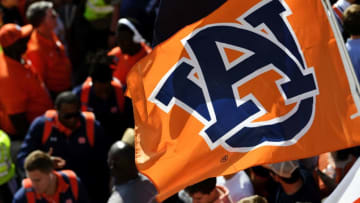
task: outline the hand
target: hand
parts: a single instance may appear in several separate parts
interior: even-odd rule
[[[66,162],[63,158],[55,156],[51,156],[53,152],[53,148],[51,146],[48,152],[49,157],[50,156],[53,163],[55,169],[59,169],[63,168],[66,164]]]

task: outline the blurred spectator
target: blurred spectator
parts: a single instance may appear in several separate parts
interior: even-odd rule
[[[159,0],[121,0],[120,9],[120,18],[129,18],[136,19],[136,20],[141,26],[137,27],[142,34],[143,32],[143,36],[146,40],[151,42],[153,33],[153,27],[156,13],[155,12],[155,8],[157,5]]]
[[[116,35],[117,37],[117,42],[118,46],[111,50],[108,54],[115,57],[115,61],[116,65],[111,67],[115,68],[114,69],[113,76],[120,80],[123,85],[126,85],[126,78],[128,73],[133,66],[141,59],[151,52],[151,48],[147,46],[145,40],[139,32],[136,26],[137,22],[133,19],[121,18],[118,22]]]
[[[95,120],[93,114],[89,112],[83,113],[80,112],[80,101],[72,92],[63,92],[57,98],[55,102],[56,111],[52,110],[47,111],[44,116],[38,117],[32,124],[25,138],[24,142],[18,155],[18,159],[19,167],[23,167],[25,157],[31,152],[37,149],[44,151],[48,151],[53,147],[53,156],[61,157],[66,161],[65,168],[75,171],[82,181],[89,192],[90,199],[94,202],[105,202],[108,196],[109,191],[108,186],[109,178],[109,174],[106,163],[107,151],[105,147],[103,131],[98,121]]]
[[[346,43],[346,47],[350,56],[358,81],[360,81],[360,5],[354,4],[353,4],[345,11],[343,20],[344,24],[344,29],[350,34],[350,38],[348,39]]]
[[[318,162],[318,166],[315,170],[316,174],[316,176],[320,190],[321,197],[325,197],[329,195],[336,187],[336,183],[335,178],[336,174],[335,171],[336,165],[335,167],[335,162],[330,152],[320,154]]]
[[[81,100],[81,107],[82,111],[92,111],[103,127],[108,143],[109,148],[113,143],[121,138],[126,128],[135,126],[133,117],[132,104],[130,98],[124,97],[123,88],[120,82],[112,76],[112,70],[109,65],[112,63],[113,57],[107,56],[106,51],[99,51],[96,55],[90,58],[91,59],[89,63],[90,73],[88,79],[80,86],[76,87],[73,91]]]
[[[56,25],[53,31],[54,31],[55,34],[60,40],[63,44],[65,48],[66,51],[67,49],[67,43],[65,26],[63,21],[64,21],[57,13],[56,17]],[[53,4],[53,9],[57,12],[58,9],[59,11],[59,7],[61,7],[66,2],[63,0],[54,0],[50,2],[54,3]],[[31,4],[35,3],[33,2],[43,1],[41,0],[24,0],[26,1],[25,8],[27,10]]]
[[[321,195],[324,197],[328,196],[336,187],[341,181],[353,165],[359,156],[357,147],[353,147],[355,148],[350,148],[333,152],[324,153],[320,155],[318,167],[316,171],[319,177],[318,183],[321,191]]]
[[[84,17],[87,21],[88,22],[92,32],[88,34],[90,34],[90,36],[93,36],[103,45],[98,45],[101,46],[96,48],[106,48],[107,44],[107,39],[109,35],[110,27],[112,19],[112,15],[114,11],[114,5],[111,5],[112,1],[106,0],[86,0],[85,8],[84,13]],[[95,37],[95,33],[97,36]]]
[[[77,85],[83,83],[87,76],[88,70],[86,66],[86,58],[100,49],[106,49],[110,48],[109,45],[114,46],[115,37],[114,36],[117,20],[119,19],[119,1],[105,0],[85,0],[81,1],[73,1],[75,3],[80,2],[75,15],[74,14],[75,19],[71,31],[71,41],[72,43],[70,48],[71,58],[75,69],[74,76],[75,84]]]
[[[15,166],[12,161],[10,154],[10,147],[11,145],[10,140],[6,133],[1,130],[0,131],[0,164],[0,202],[2,203],[6,203],[11,202],[15,193],[17,189],[17,184],[15,178]]]
[[[277,183],[273,180],[270,174],[269,170],[261,166],[256,166],[251,168],[247,169],[250,179],[253,185],[255,194],[257,194],[264,197],[271,203],[275,202],[275,196]]]
[[[31,4],[27,10],[26,15],[29,21],[34,27],[34,31],[31,36],[26,53],[27,60],[31,61],[31,69],[40,76],[49,90],[53,99],[61,92],[71,88],[71,65],[69,60],[65,53],[65,50],[63,45],[54,32],[54,30],[57,24],[57,15],[51,2],[39,1]]]
[[[270,170],[270,174],[275,181],[279,183],[277,189],[275,203],[287,203],[304,202],[321,203],[319,189],[311,173],[304,169],[300,168],[297,161],[287,161],[274,164],[264,166]]]
[[[222,185],[226,187],[229,190],[230,196],[233,202],[236,202],[242,199],[242,198],[254,195],[254,189],[252,184],[248,176],[245,171],[241,171],[236,173],[224,176],[221,176],[217,177],[217,185]]]
[[[48,109],[52,107],[52,103],[49,96],[40,81],[29,69],[25,68],[25,64],[22,56],[26,49],[26,45],[32,30],[32,26],[28,25],[21,27],[15,24],[6,24],[0,28],[0,43],[4,51],[0,55],[0,86],[2,87],[0,93],[0,112],[2,119],[0,119],[2,129],[9,134],[12,139],[18,138],[23,139],[30,124],[34,118],[44,113]]]
[[[185,188],[185,192],[192,198],[192,202],[195,203],[231,203],[232,201],[227,188],[223,186],[216,185],[216,178],[209,178],[193,185],[189,186]]]
[[[69,170],[64,170],[58,172],[54,171],[53,163],[50,156],[46,153],[39,150],[35,150],[26,157],[25,163],[25,167],[26,173],[28,178],[23,180],[23,185],[21,189],[17,192],[14,198],[13,203],[45,202],[75,202],[84,203],[88,202],[87,194],[85,189],[79,179],[73,171]]]
[[[349,34],[345,29],[344,31],[343,23],[344,17],[344,13],[347,8],[352,4],[359,4],[360,2],[360,0],[337,0],[336,3],[333,4],[333,9],[338,25],[339,28],[342,33],[344,40],[346,41],[347,37],[348,39]]]
[[[118,141],[112,145],[109,151],[108,158],[108,163],[113,179],[114,186],[113,187],[113,191],[110,198],[109,197],[108,203],[146,203],[150,202],[154,199],[156,194],[156,190],[153,184],[145,177],[139,173],[136,167],[135,162],[135,152],[134,147],[123,141]]]

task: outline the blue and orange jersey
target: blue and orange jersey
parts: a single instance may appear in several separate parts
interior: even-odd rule
[[[33,121],[25,137],[24,141],[18,154],[18,166],[23,167],[25,158],[28,154],[37,149],[44,151],[49,151],[50,148],[53,148],[53,156],[57,156],[63,158],[66,162],[65,169],[73,170],[80,178],[89,192],[89,196],[94,197],[92,196],[106,193],[107,189],[106,187],[108,178],[106,161],[108,148],[104,136],[103,129],[97,120],[92,119],[88,120],[86,116],[82,112],[78,126],[75,130],[71,130],[62,125],[55,114],[55,116],[49,115],[49,111],[44,115],[39,117]],[[93,136],[88,135],[88,130],[93,130]],[[97,193],[94,193],[98,187],[101,187]],[[99,171],[104,172],[99,174]]]
[[[51,172],[55,175],[57,181],[55,194],[51,195],[37,193],[33,187],[31,181],[28,177],[22,181],[22,188],[15,194],[13,202],[16,203],[36,203],[59,202],[79,202],[85,203],[89,201],[87,196],[87,192],[80,180],[73,171],[69,170],[65,170],[61,171],[55,171]]]

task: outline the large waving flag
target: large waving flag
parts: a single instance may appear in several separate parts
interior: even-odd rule
[[[360,143],[360,119],[358,109],[360,103],[356,91],[357,83],[343,47],[335,38],[333,32],[335,22],[334,18],[328,18],[326,9],[331,9],[329,5],[319,0],[229,0],[210,15],[184,28],[155,48],[151,54],[134,66],[128,78],[129,93],[133,101],[136,126],[136,160],[139,170],[153,181],[159,192],[158,199],[162,200],[181,189],[209,177],[232,173],[256,165],[302,158],[355,145]]]

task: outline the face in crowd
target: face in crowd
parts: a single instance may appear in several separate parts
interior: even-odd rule
[[[68,103],[62,103],[58,108],[58,117],[60,122],[66,127],[72,130],[74,130],[77,126],[78,122],[79,124],[81,114],[80,110],[80,106],[78,104]]]
[[[34,170],[32,171],[27,171],[27,177],[31,180],[33,188],[34,188],[36,192],[40,194],[47,193],[49,189],[50,191],[51,185],[55,179],[56,178],[54,174],[50,172],[51,173],[46,173],[39,170]]]

